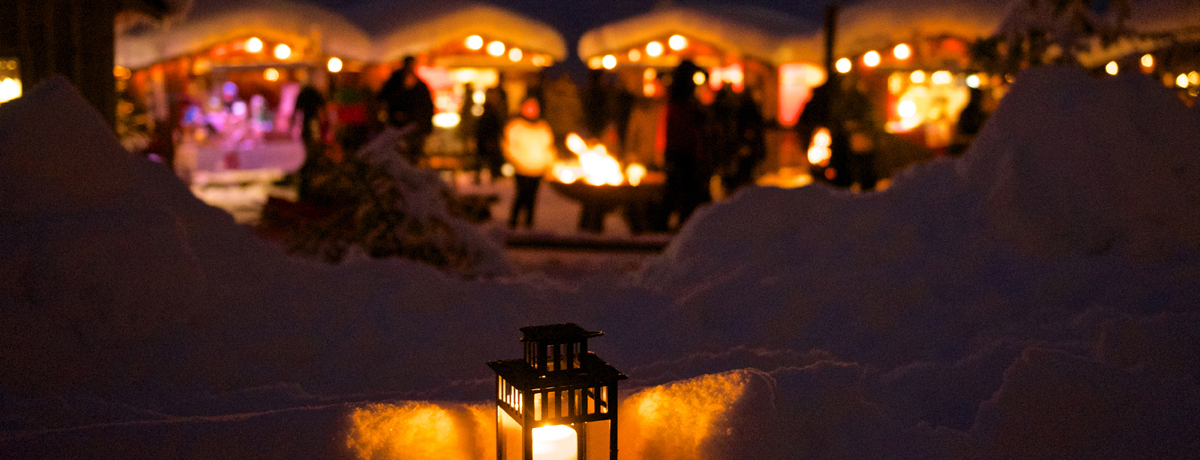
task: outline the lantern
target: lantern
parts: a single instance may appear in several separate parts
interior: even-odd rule
[[[604,333],[588,331],[573,323],[523,327],[524,358],[486,363],[497,373],[497,460],[572,459],[587,460],[591,449],[594,459],[603,458],[603,436],[608,435],[608,459],[617,460],[617,383],[627,377],[588,350],[587,340]]]

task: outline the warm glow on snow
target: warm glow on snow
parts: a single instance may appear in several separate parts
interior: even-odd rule
[[[470,50],[479,50],[483,48],[484,42],[483,38],[478,35],[471,35],[465,39],[464,46]]]
[[[648,56],[653,57],[658,57],[663,54],[664,50],[662,43],[655,41],[651,41],[646,46],[646,52]]]
[[[688,47],[689,44],[687,39],[681,35],[674,35],[669,38],[668,43],[669,47],[673,50],[678,51],[682,50]]]
[[[852,66],[851,61],[847,58],[842,58],[835,62],[835,69],[840,73],[847,73],[851,70]]]
[[[812,164],[822,166],[827,166],[831,157],[831,147],[832,140],[830,132],[827,128],[821,127],[814,134],[807,152],[808,161]]]
[[[328,60],[327,67],[328,70],[333,73],[337,73],[341,71],[343,67],[343,63],[342,60],[336,57],[332,57]]]
[[[262,40],[256,37],[252,37],[246,42],[245,49],[249,52],[253,53],[257,53],[262,51],[264,46]],[[223,54],[222,52],[217,54]]]
[[[497,41],[493,41],[487,45],[487,54],[497,57],[504,55],[506,48],[503,42]]]
[[[277,59],[284,60],[290,58],[292,55],[292,50],[288,45],[284,44],[278,44],[274,49],[273,54]]]
[[[621,456],[631,455],[635,458],[652,453],[670,453],[672,458],[705,458],[700,450],[703,444],[710,436],[717,435],[713,430],[728,414],[731,407],[743,397],[751,380],[745,372],[731,372],[722,374],[706,375],[692,379],[646,389],[627,398],[621,405],[623,414],[634,415],[628,419],[622,418],[621,433]]]
[[[361,459],[392,458],[433,458],[451,460],[467,460],[482,458],[490,452],[494,456],[494,436],[489,436],[494,425],[494,413],[482,405],[452,407],[447,405],[424,402],[406,402],[401,405],[385,404],[373,404],[355,410],[350,417],[350,425],[347,447]]]
[[[869,68],[873,68],[879,65],[881,61],[881,55],[876,51],[873,50],[866,53],[863,57],[863,64]]]
[[[893,48],[893,56],[897,59],[901,60],[905,60],[911,57],[912,51],[910,46],[904,43],[897,45]]]
[[[1106,73],[1114,76],[1118,74],[1119,68],[1118,64],[1114,61],[1110,61],[1105,67]]]

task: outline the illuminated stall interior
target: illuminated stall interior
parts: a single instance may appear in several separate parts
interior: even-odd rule
[[[370,40],[362,31],[340,15],[308,3],[256,0],[237,2],[222,0],[196,0],[185,17],[167,26],[148,25],[133,28],[117,37],[116,64],[117,89],[121,99],[118,105],[118,130],[126,145],[174,143],[172,162],[180,175],[191,180],[193,170],[253,169],[267,157],[286,157],[282,164],[298,167],[304,155],[292,117],[300,87],[306,83],[325,90],[330,72],[357,65],[371,56]],[[242,152],[234,158],[228,152]],[[148,139],[138,140],[139,132]],[[144,118],[146,126],[137,126]]]
[[[795,156],[786,150],[797,150],[789,128],[795,121],[812,88],[825,81],[824,71],[814,63],[819,61],[819,54],[811,52],[795,53],[782,49],[790,36],[798,34],[819,33],[819,25],[775,11],[747,5],[728,4],[699,6],[684,6],[662,3],[647,13],[604,25],[589,31],[580,38],[577,55],[591,68],[613,72],[628,91],[646,98],[661,98],[667,75],[686,58],[706,71],[693,76],[695,82],[716,91],[726,86],[737,93],[750,92],[768,125],[776,127],[767,133],[767,169],[778,167],[781,157]],[[625,152],[624,157],[649,157]]]
[[[418,66],[417,72],[433,93],[435,108],[435,132],[426,143],[426,152],[435,162],[462,155],[464,151],[463,139],[454,133],[464,113],[481,114],[487,88],[502,86],[506,93],[509,112],[514,112],[530,85],[537,81],[542,69],[562,60],[566,53],[565,42],[559,33],[544,23],[496,6],[479,3],[431,4],[411,1],[372,1],[349,8],[345,13],[373,37],[375,63],[364,70],[366,84],[378,90],[406,56],[413,56]],[[468,82],[474,89],[470,95],[464,91]]]

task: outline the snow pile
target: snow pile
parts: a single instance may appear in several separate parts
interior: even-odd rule
[[[462,280],[406,260],[360,260],[334,268],[287,257],[198,201],[161,166],[127,158],[76,93],[42,88],[0,108],[0,172],[0,226],[0,456],[62,458],[83,452],[112,458],[202,456],[210,452],[243,458],[417,455],[429,439],[453,440],[453,456],[478,458],[490,451],[491,416],[479,412],[496,384],[483,362],[519,356],[518,327],[569,321],[607,333],[589,347],[631,378],[622,385],[621,458],[1040,458],[1185,457],[1198,451],[1200,418],[1200,234],[1193,216],[1200,215],[1200,120],[1161,87],[1138,75],[1095,81],[1071,69],[1045,68],[1023,72],[967,155],[916,166],[899,175],[886,192],[856,195],[820,186],[790,190],[751,188],[697,213],[665,253],[629,279],[564,286],[539,278]]]
[[[263,214],[268,227],[289,227],[284,238],[289,249],[337,263],[350,253],[377,258],[400,257],[421,261],[464,276],[499,276],[511,272],[500,242],[483,236],[479,229],[451,211],[451,206],[461,206],[452,188],[441,180],[437,171],[413,167],[397,149],[407,132],[390,127],[365,146],[352,158],[337,166],[337,171],[324,181],[325,195],[332,195],[342,204],[334,205],[325,217],[289,219],[279,212]]]

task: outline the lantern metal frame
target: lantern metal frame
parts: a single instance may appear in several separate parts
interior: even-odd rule
[[[497,373],[496,421],[497,437],[497,460],[507,460],[506,439],[503,426],[503,417],[505,413],[521,426],[522,460],[533,460],[532,433],[534,428],[552,425],[566,425],[577,432],[577,459],[587,460],[587,423],[609,421],[609,460],[617,460],[617,405],[618,382],[627,378],[620,372],[588,350],[587,339],[604,335],[598,331],[588,331],[573,323],[522,327],[525,358],[490,362],[486,364]]]

